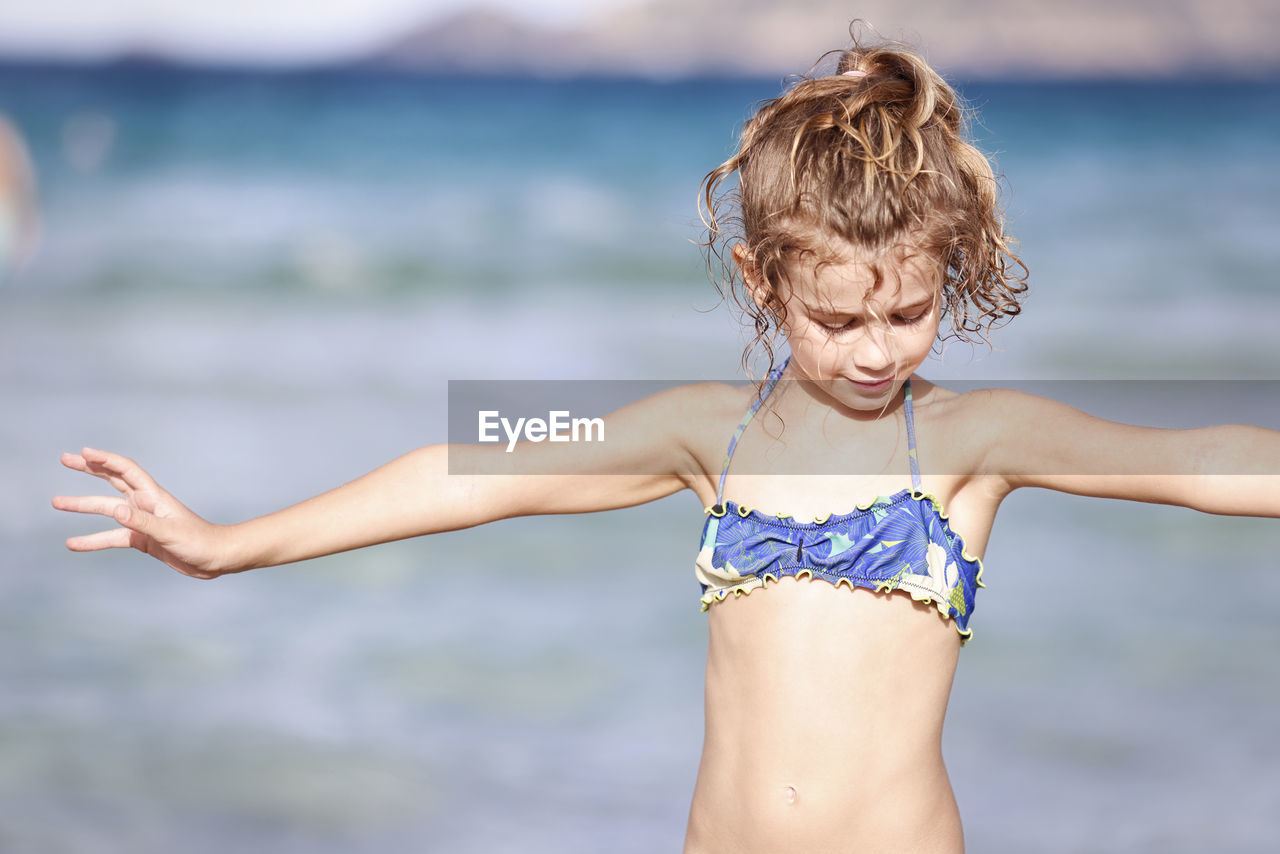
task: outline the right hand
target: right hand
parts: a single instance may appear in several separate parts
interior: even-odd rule
[[[157,484],[147,473],[131,459],[101,450],[84,448],[80,454],[66,453],[60,458],[63,466],[104,479],[119,492],[120,496],[54,496],[52,506],[59,510],[108,516],[122,526],[111,530],[68,538],[66,544],[70,550],[86,552],[114,548],[134,548],[154,557],[181,573],[195,578],[210,579],[236,570],[226,568],[225,559],[227,527],[208,522],[190,510]]]

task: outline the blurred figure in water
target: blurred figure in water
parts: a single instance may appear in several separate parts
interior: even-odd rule
[[[35,174],[27,148],[19,131],[4,115],[0,113],[0,282],[4,282],[28,262],[34,253],[37,233]]]

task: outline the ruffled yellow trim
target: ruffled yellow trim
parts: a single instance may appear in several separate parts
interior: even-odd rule
[[[835,581],[816,575],[810,570],[804,569],[794,574],[784,573],[780,574],[770,573],[749,577],[750,583],[711,591],[701,597],[701,611],[707,612],[713,604],[724,601],[731,592],[737,597],[750,595],[752,591],[765,588],[770,583],[776,583],[782,578],[821,580],[831,585],[836,589],[846,585],[850,590],[864,589],[879,593],[891,593],[897,590],[908,594],[913,601],[927,603],[934,606],[939,612],[957,631],[962,646],[973,636],[972,629],[962,629],[949,612],[950,603],[936,600],[932,595],[920,594],[906,586],[897,586],[882,581],[877,582],[867,579],[873,586],[858,585],[848,578],[841,578]]]
[[[709,506],[704,508],[704,513],[708,515],[720,518],[728,514],[728,510],[727,506],[723,504]],[[742,518],[746,518],[756,512],[756,508],[745,505],[736,505],[736,513]],[[778,513],[774,514],[768,514],[780,519],[795,519],[794,514],[784,513]],[[820,524],[824,523],[832,515],[827,513],[827,516],[820,518],[815,517],[815,523]]]
[[[812,523],[819,525],[824,524],[833,516],[842,516],[857,512],[865,512],[879,504],[890,505],[899,500],[898,495],[907,495],[914,498],[910,490],[903,489],[900,493],[889,496],[877,495],[864,504],[855,504],[855,509],[838,513],[830,512],[822,516],[815,516]],[[754,513],[767,517],[773,517],[781,520],[790,519],[799,522],[795,515],[788,513],[766,513],[752,506],[736,504],[736,512],[740,517],[746,518]],[[718,518],[726,515],[728,511],[727,503],[704,507],[704,513]]]

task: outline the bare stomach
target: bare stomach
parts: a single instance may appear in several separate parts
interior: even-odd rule
[[[941,732],[959,647],[957,631],[934,610],[903,595],[834,588],[823,581],[784,579],[762,590],[717,604],[710,611],[705,743],[690,815],[684,854],[823,854],[827,852],[953,854],[964,851],[961,823],[941,754]]]

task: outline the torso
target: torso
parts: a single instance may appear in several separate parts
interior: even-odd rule
[[[942,726],[961,642],[954,625],[934,607],[902,593],[835,587],[822,580],[783,578],[753,595],[732,596],[710,607],[704,751],[690,816],[686,854],[729,852],[959,852],[964,849],[960,821],[941,755]],[[845,512],[877,495],[890,495],[911,486],[901,402],[877,420],[856,420],[820,412],[802,392],[779,393],[745,431],[737,447],[723,496],[737,503],[807,519]],[[1002,492],[992,480],[974,475],[981,463],[981,444],[945,440],[982,433],[972,429],[980,407],[917,378],[914,383],[916,429],[925,488],[939,500],[970,555],[982,556]],[[694,450],[709,475],[693,485],[705,507],[714,504],[725,442],[754,395],[754,389],[738,389],[718,400],[708,440]],[[806,477],[775,477],[766,472],[831,471],[840,458],[870,461],[849,471]]]

